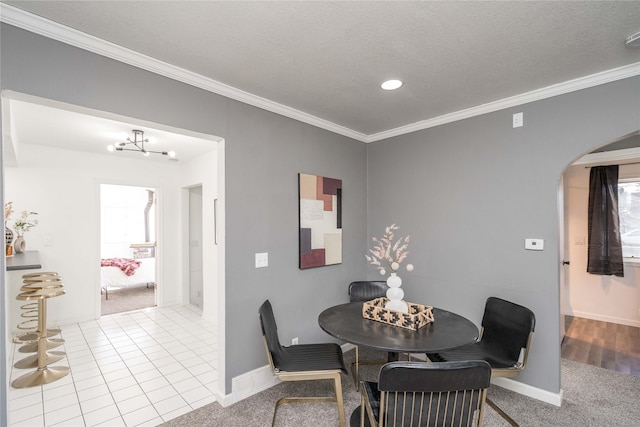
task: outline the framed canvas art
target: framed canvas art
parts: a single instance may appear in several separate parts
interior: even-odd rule
[[[307,174],[299,173],[299,268],[304,269],[342,263],[342,180]]]

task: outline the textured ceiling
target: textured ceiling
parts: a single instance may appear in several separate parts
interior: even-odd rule
[[[636,1],[451,1],[447,2],[417,1],[284,2],[204,1],[2,1],[18,8],[255,95],[366,135],[375,134],[578,78],[640,62],[640,49],[625,47],[624,39],[640,30],[640,2]],[[406,84],[395,92],[382,91],[378,84],[390,77],[402,79]]]

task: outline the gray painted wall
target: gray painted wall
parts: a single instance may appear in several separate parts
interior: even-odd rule
[[[527,305],[535,311],[539,322],[529,365],[521,381],[554,392],[559,391],[559,221],[557,200],[561,173],[570,162],[596,147],[640,128],[640,78],[634,78],[582,91],[367,145],[6,25],[1,24],[1,88],[223,137],[226,141],[226,361],[225,391],[231,392],[231,378],[266,364],[256,310],[264,298],[272,299],[283,343],[298,335],[301,343],[330,339],[317,325],[317,314],[324,308],[347,300],[346,283],[367,276],[379,278],[363,259],[371,235],[380,236],[387,224],[398,223],[401,235],[411,234],[410,258],[417,270],[402,275],[407,300],[432,304],[459,312],[479,323],[485,298],[493,294]],[[344,180],[343,264],[303,271],[297,268],[297,172],[319,174]],[[544,252],[523,251],[525,236],[546,239]],[[253,269],[255,252],[269,252],[269,269]],[[524,128],[511,129],[511,113],[524,111]]]
[[[402,273],[405,300],[431,304],[458,312],[479,323],[487,296],[498,296],[532,308],[538,319],[527,370],[519,377],[522,382],[553,392],[560,389],[559,281],[560,255],[558,194],[563,170],[581,155],[640,128],[640,78],[636,77],[490,114],[374,143],[368,146],[368,203],[369,235],[381,236],[385,226],[394,223],[400,226],[400,235],[411,234],[409,262],[415,265],[415,271]],[[524,238],[543,238],[545,247],[541,252],[524,250]],[[512,129],[512,113],[524,112],[524,127]],[[377,277],[371,266],[368,271],[369,277]]]
[[[1,88],[150,121],[225,138],[226,165],[226,368],[225,389],[229,394],[233,377],[267,364],[256,310],[266,297],[272,301],[284,343],[297,335],[302,343],[330,339],[317,325],[317,315],[326,307],[347,301],[347,283],[366,276],[366,266],[362,261],[366,246],[366,144],[165,78],[2,23],[0,56]],[[344,215],[343,264],[302,271],[298,270],[298,216],[297,175],[299,171],[343,179]],[[270,267],[254,269],[255,252],[268,252]]]

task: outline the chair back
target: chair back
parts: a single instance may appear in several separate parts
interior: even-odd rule
[[[505,360],[513,361],[513,366],[518,365],[521,351],[525,349],[525,357],[520,367],[524,368],[531,338],[535,328],[535,314],[527,308],[517,304],[495,297],[489,297],[486,302],[482,323],[482,330],[481,341],[495,353]]]
[[[348,293],[350,297],[350,302],[369,301],[376,298],[385,297],[388,287],[385,281],[355,281],[350,283],[348,290]]]
[[[471,425],[476,412],[476,425],[481,425],[484,405],[486,398],[486,391],[490,384],[491,368],[487,361],[474,360],[438,363],[410,362],[391,362],[382,367],[379,376],[378,388],[380,394],[379,425],[390,426],[416,426]]]
[[[269,300],[266,300],[259,309],[259,314],[262,332],[264,339],[271,370],[275,373],[279,370],[279,360],[284,351],[284,350],[278,338],[277,327],[272,308]]]

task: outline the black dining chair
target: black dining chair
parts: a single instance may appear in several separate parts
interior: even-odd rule
[[[471,344],[440,353],[427,353],[428,359],[433,362],[442,362],[468,360],[484,360],[490,364],[493,377],[505,377],[512,378],[517,376],[525,369],[531,342],[535,328],[535,315],[529,308],[495,297],[489,297],[486,301],[480,336],[476,342]],[[489,398],[486,403],[512,426],[519,426],[516,422],[493,402]]]
[[[386,296],[386,292],[389,288],[385,281],[354,281],[349,284],[348,291],[350,302],[363,302]],[[354,379],[354,383],[357,391],[359,384],[359,365],[382,365],[389,361],[385,359],[373,360],[360,360],[359,355],[359,347],[355,344],[355,357],[354,361],[351,365],[351,369]]]
[[[284,397],[277,401],[272,420],[272,426],[274,425],[278,408],[281,404],[295,402],[337,402],[340,426],[345,427],[345,419],[341,377],[342,373],[347,374],[341,347],[337,343],[304,344],[285,347],[280,344],[275,319],[270,301],[266,300],[259,309],[259,314],[265,347],[271,372],[282,381],[332,380],[334,384],[335,396],[299,397]]]
[[[485,360],[455,362],[429,363],[413,361],[391,362],[383,366],[379,374],[378,382],[361,382],[361,406],[355,409],[350,418],[350,427],[363,427],[368,426],[383,427],[476,426],[481,426],[487,390],[490,384],[491,367]]]

